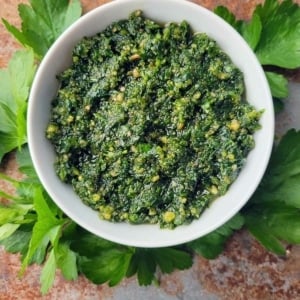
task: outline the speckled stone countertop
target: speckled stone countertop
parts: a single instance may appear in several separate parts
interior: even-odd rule
[[[0,247],[0,300],[26,299],[70,299],[74,300],[111,299],[117,300],[138,299],[149,300],[159,299],[166,300],[181,299],[185,300],[246,299],[281,300],[300,300],[300,246],[287,247],[287,257],[279,257],[267,252],[245,231],[240,231],[235,234],[227,244],[225,251],[216,259],[209,261],[196,256],[192,268],[185,271],[177,271],[169,275],[159,275],[160,286],[139,287],[135,278],[123,280],[117,287],[111,288],[106,285],[94,285],[82,277],[72,282],[64,280],[61,274],[57,272],[54,286],[48,294],[42,297],[39,290],[39,278],[41,270],[39,266],[30,266],[22,279],[18,277],[20,266],[20,256],[8,254]],[[290,126],[300,128],[300,85],[296,83],[290,83],[290,89],[291,93],[286,105],[286,109],[278,117],[277,134],[281,134]],[[263,0],[195,0],[193,1],[210,9],[223,4],[232,10],[238,18],[245,19],[250,17],[255,6]],[[6,67],[10,57],[19,46],[9,35],[0,23],[0,68]],[[18,4],[29,1],[22,0],[0,0],[0,17],[6,19],[18,27],[20,24],[17,9]],[[21,176],[17,171],[16,163],[13,154],[7,156],[0,166],[0,171],[16,178]],[[82,0],[84,12],[88,11],[108,1],[94,0]],[[0,188],[9,191],[10,187],[0,180]],[[291,79],[299,81],[299,72],[292,74]]]

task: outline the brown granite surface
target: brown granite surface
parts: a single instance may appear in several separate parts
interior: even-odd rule
[[[191,269],[167,275],[160,276],[160,287],[143,288],[138,286],[135,278],[126,279],[117,288],[109,288],[106,284],[96,286],[82,277],[73,282],[65,281],[58,271],[54,286],[47,296],[42,297],[39,291],[39,278],[41,269],[38,265],[29,267],[23,279],[18,277],[20,265],[20,256],[8,254],[0,247],[0,300],[25,299],[114,299],[198,299],[246,299],[295,300],[300,299],[300,246],[288,247],[287,257],[278,257],[267,252],[245,231],[240,231],[234,235],[228,243],[224,252],[219,258],[209,261],[199,257],[195,257],[194,264]],[[193,1],[210,9],[218,5],[224,5],[230,8],[240,18],[246,19],[250,17],[254,6],[263,1],[257,0],[198,0]],[[6,67],[8,61],[12,54],[19,46],[5,30],[2,24],[0,24],[0,68]],[[18,27],[20,23],[17,12],[17,5],[22,2],[28,2],[20,0],[0,0],[0,16],[5,18]],[[9,155],[0,167],[0,171],[15,177],[21,176],[16,170],[17,167],[13,155]],[[84,11],[88,11],[108,1],[94,0],[82,0]],[[0,180],[0,188],[11,192],[11,187]]]

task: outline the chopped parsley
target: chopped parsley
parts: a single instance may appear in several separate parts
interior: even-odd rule
[[[54,145],[57,158],[55,165],[56,171],[61,180],[72,184],[75,191],[83,201],[97,211],[102,219],[118,222],[123,221],[135,224],[144,223],[159,223],[162,228],[172,228],[199,218],[204,209],[213,200],[226,192],[239,173],[249,152],[254,146],[253,134],[259,127],[260,112],[244,101],[244,88],[243,75],[216,43],[204,33],[194,33],[187,22],[171,23],[164,26],[144,17],[140,11],[135,11],[128,19],[113,23],[102,32],[92,37],[85,38],[74,48],[72,66],[59,75],[61,86],[53,102],[51,119],[46,134]]]

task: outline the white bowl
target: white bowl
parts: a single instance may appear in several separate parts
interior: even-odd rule
[[[32,86],[28,107],[28,140],[30,151],[35,168],[42,183],[49,194],[59,207],[72,219],[82,227],[103,238],[122,244],[140,247],[161,247],[184,243],[200,237],[212,231],[222,225],[238,212],[251,196],[257,187],[262,177],[268,162],[273,144],[274,128],[274,116],[272,100],[268,84],[261,67],[254,54],[240,35],[223,20],[208,10],[190,2],[179,0],[149,0],[145,1],[135,0],[122,0],[103,5],[83,16],[62,34],[47,53],[39,67]],[[227,53],[244,74],[247,100],[257,108],[265,110],[261,119],[262,128],[255,133],[256,146],[248,156],[246,164],[237,179],[226,194],[213,202],[204,212],[200,218],[187,225],[179,226],[174,230],[160,229],[158,225],[133,225],[125,223],[113,223],[99,219],[97,212],[85,205],[73,191],[71,186],[61,182],[55,173],[53,165],[55,157],[52,145],[45,137],[45,130],[49,121],[51,102],[55,96],[58,88],[58,83],[56,76],[69,66],[71,62],[71,53],[74,46],[82,37],[96,34],[114,21],[128,18],[129,13],[140,8],[147,17],[164,23],[172,21],[179,22],[185,19],[191,25],[194,31],[205,32],[212,38],[216,40],[221,48]]]

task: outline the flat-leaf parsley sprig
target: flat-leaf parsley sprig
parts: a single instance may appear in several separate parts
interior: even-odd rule
[[[34,61],[34,52],[29,48],[28,50],[20,50],[15,52],[8,64],[8,69],[0,69],[0,151],[0,162],[5,154],[16,148],[21,148],[21,146],[27,142],[26,125],[27,100],[29,95],[29,91],[36,68]]]
[[[255,53],[258,59],[263,67],[273,95],[275,107],[278,110],[283,107],[281,100],[288,96],[288,80],[281,72],[286,69],[295,69],[300,67],[300,10],[299,5],[290,0],[279,1],[277,0],[266,0],[264,3],[257,6],[254,11],[250,21],[237,20],[235,17],[226,7],[220,6],[215,9],[215,13],[219,15],[237,30],[244,38]]]
[[[244,217],[246,227],[263,246],[270,251],[281,255],[285,254],[285,248],[281,241],[293,244],[300,244],[300,238],[300,133],[290,129],[284,136],[274,150],[267,170],[259,187],[241,213]],[[258,5],[254,11],[250,21],[237,20],[233,14],[225,7],[216,7],[215,12],[235,28],[245,39],[251,47],[265,70],[274,100],[275,108],[283,108],[283,103],[278,99],[283,99],[288,96],[288,81],[283,74],[285,70],[292,70],[300,67],[300,6],[291,0],[280,1],[274,0],[266,0],[263,5]]]
[[[4,19],[2,20],[6,28],[23,46],[32,48],[38,58],[42,58],[54,42],[63,31],[80,17],[82,12],[80,1],[76,0],[68,1],[70,0],[30,0],[30,5],[24,4],[18,5],[19,15],[22,21],[21,29],[17,28]]]

